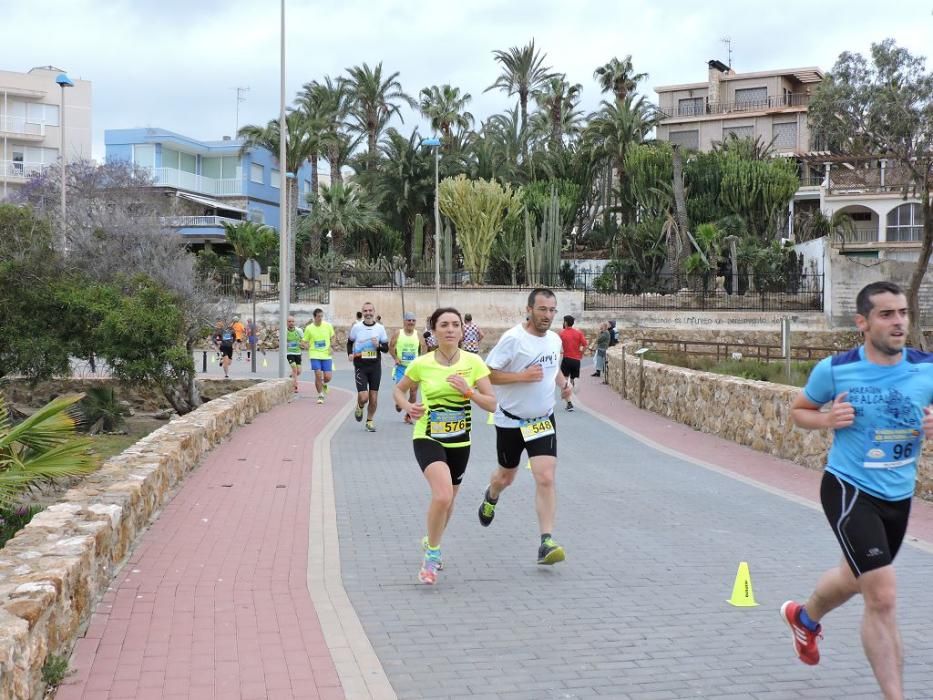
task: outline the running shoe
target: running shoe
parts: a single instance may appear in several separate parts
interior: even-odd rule
[[[819,663],[820,657],[817,640],[822,638],[822,626],[818,625],[816,631],[811,631],[799,619],[803,606],[793,601],[787,601],[781,606],[780,613],[783,620],[791,629],[795,653],[802,662],[808,665],[815,665]]]
[[[562,547],[556,543],[553,539],[549,537],[540,546],[538,552],[538,558],[537,563],[540,565],[552,565],[565,559],[565,553]]]
[[[422,540],[422,547],[425,554],[427,554],[429,545],[429,541],[427,536],[424,536]],[[439,571],[444,569],[443,560],[440,558],[438,558],[437,563],[437,567]]]
[[[363,417],[363,407],[358,404],[357,403],[354,414],[356,422],[361,422]]]
[[[372,420],[367,420],[365,424],[365,427],[366,431],[371,432],[376,432],[376,429]]]
[[[488,527],[494,519],[496,504],[489,501],[488,487],[484,494],[484,499],[479,508],[478,514],[481,525],[485,527]]]
[[[323,383],[323,392],[325,395],[329,393],[329,385],[325,383],[324,385]]]
[[[574,407],[571,401],[567,401],[566,405],[566,409],[569,413],[570,412],[574,411]]]
[[[323,404],[324,402],[324,394],[322,393],[318,395],[317,399],[317,403],[319,404]]]
[[[425,584],[432,585],[436,583],[440,560],[439,551],[435,557],[432,552],[426,552],[424,558],[423,563],[418,575],[419,581]]]

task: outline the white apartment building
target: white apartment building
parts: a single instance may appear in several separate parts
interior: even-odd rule
[[[0,201],[11,195],[34,174],[57,162],[60,156],[63,134],[68,162],[91,158],[92,134],[92,105],[91,82],[68,76],[74,86],[63,87],[55,80],[66,72],[53,66],[31,68],[27,73],[0,70]],[[63,97],[65,106],[62,111]]]

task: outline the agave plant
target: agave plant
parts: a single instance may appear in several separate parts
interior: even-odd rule
[[[95,470],[98,465],[97,457],[89,453],[90,439],[75,437],[78,413],[75,405],[85,394],[73,394],[56,398],[18,424],[13,425],[6,404],[0,398],[0,507],[15,506],[20,496],[40,483],[84,475]]]

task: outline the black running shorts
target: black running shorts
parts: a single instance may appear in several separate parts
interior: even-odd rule
[[[893,562],[905,536],[911,504],[911,498],[895,501],[888,501],[868,494],[829,472],[825,472],[822,480],[820,493],[823,509],[829,523],[855,576],[889,565]]]
[[[556,425],[555,416],[551,414],[550,419],[555,428],[554,434],[532,440],[526,442],[519,428],[504,428],[496,426],[498,464],[504,468],[509,469],[516,468],[520,463],[522,452],[526,451],[529,458],[539,456],[557,456],[556,439]]]
[[[382,370],[381,362],[377,361],[369,361],[367,362],[358,362],[354,363],[356,388],[358,392],[371,391],[378,391],[380,387]]]
[[[287,354],[286,357],[288,364],[292,366],[297,366],[300,371],[301,365],[301,354]]]
[[[580,377],[581,360],[565,357],[561,361],[560,369],[562,374],[569,379],[575,379]]]
[[[461,484],[466,469],[470,453],[470,446],[454,447],[447,447],[434,439],[413,439],[414,453],[422,472],[433,462],[442,462],[446,463],[450,472],[452,484],[456,486]]]
[[[221,344],[219,347],[220,353],[221,351],[222,356],[227,358],[232,359],[233,355],[233,349],[234,349],[232,344]]]

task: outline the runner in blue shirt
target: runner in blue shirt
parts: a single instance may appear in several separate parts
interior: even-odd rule
[[[791,629],[796,653],[803,663],[814,665],[819,662],[818,638],[822,637],[819,620],[860,592],[864,601],[862,644],[886,700],[903,699],[903,652],[896,620],[896,582],[893,561],[905,536],[923,437],[933,434],[933,354],[905,347],[908,325],[907,299],[898,285],[888,282],[875,282],[864,287],[857,296],[855,322],[864,339],[863,345],[817,363],[804,389],[792,405],[792,420],[802,429],[832,429],[834,433],[820,492],[823,509],[842,549],[843,559],[838,566],[824,573],[804,605],[789,600],[781,607],[781,616]]]

